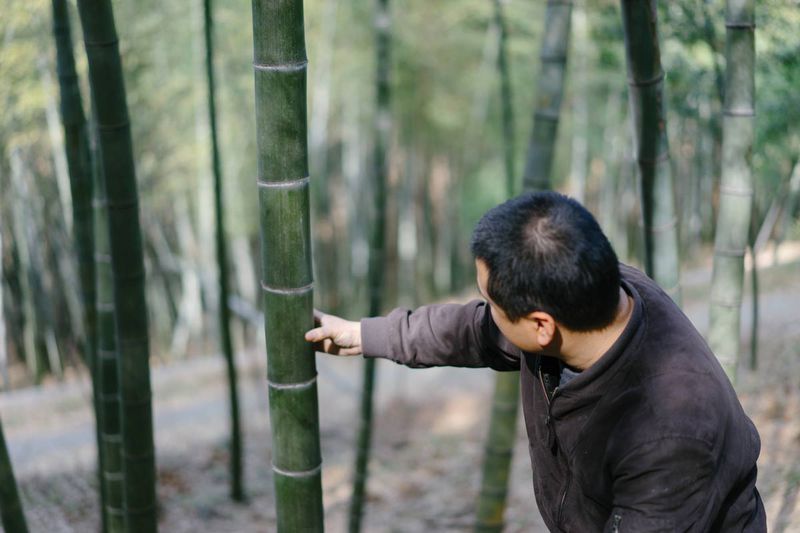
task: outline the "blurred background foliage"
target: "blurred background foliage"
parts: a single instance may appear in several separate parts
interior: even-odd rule
[[[484,211],[505,198],[497,66],[497,34],[489,0],[434,3],[418,0],[392,1],[392,141],[390,171],[388,301],[410,305],[455,293],[474,285],[468,243],[471,228]],[[154,355],[165,358],[213,348],[216,337],[212,194],[200,0],[121,0],[114,2],[129,101],[141,201]],[[50,7],[46,0],[5,0],[0,21],[0,221],[8,365],[24,360],[20,331],[36,323],[37,350],[58,353],[67,363],[76,361],[81,330],[74,300],[77,286],[69,237],[69,189],[63,161]],[[305,2],[309,77],[308,99],[318,305],[354,316],[364,312],[371,145],[374,106],[372,4],[350,0],[312,0]],[[623,38],[618,3],[610,0],[578,0],[575,10],[567,81],[553,175],[554,187],[582,198],[603,223],[623,260],[638,262],[637,202],[627,107]],[[724,2],[677,0],[660,3],[662,60],[666,71],[667,123],[680,219],[683,261],[699,263],[713,237],[721,144],[721,78],[724,74]],[[228,0],[215,6],[219,126],[232,264],[240,347],[257,333],[258,234],[250,2]],[[753,158],[758,222],[789,194],[788,181],[800,155],[800,38],[800,1],[762,0],[757,6],[757,132]],[[515,126],[517,168],[521,170],[531,126],[544,1],[509,0],[505,3]],[[75,6],[70,3],[76,56],[87,111],[86,63]],[[798,234],[795,200],[782,213],[773,235],[778,240]]]

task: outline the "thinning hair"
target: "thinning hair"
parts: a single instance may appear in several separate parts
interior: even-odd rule
[[[619,300],[620,274],[617,257],[594,217],[578,202],[562,194],[548,191],[523,194],[491,209],[480,219],[473,232],[471,246],[473,256],[486,264],[488,272],[487,294],[503,311],[514,322],[533,311],[544,311],[569,329],[583,331],[603,328],[613,321]]]

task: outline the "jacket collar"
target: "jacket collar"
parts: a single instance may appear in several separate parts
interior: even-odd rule
[[[639,293],[631,283],[623,278],[621,284],[623,289],[633,300],[634,307],[629,322],[612,346],[590,367],[576,376],[560,389],[557,398],[560,400],[553,405],[553,415],[559,416],[590,403],[596,402],[608,388],[608,384],[622,371],[627,367],[635,347],[641,339],[646,320],[643,301]]]

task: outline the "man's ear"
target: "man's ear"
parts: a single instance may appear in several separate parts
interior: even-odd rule
[[[542,311],[535,311],[526,316],[533,328],[533,331],[537,344],[543,347],[548,346],[553,340],[556,334],[556,322],[550,314]]]

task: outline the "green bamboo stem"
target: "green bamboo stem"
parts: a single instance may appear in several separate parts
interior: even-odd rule
[[[569,46],[572,4],[572,0],[548,0],[545,15],[542,41],[540,49],[540,69],[537,81],[535,108],[532,131],[527,152],[523,181],[525,190],[545,190],[551,188],[550,176],[559,120]]]
[[[503,372],[496,375],[490,426],[484,456],[481,478],[481,486],[477,506],[475,532],[499,532],[503,530],[510,470],[516,434],[519,390],[519,372]]]
[[[272,441],[272,459],[276,498],[277,531],[323,531],[323,514],[321,480],[321,462],[315,356],[311,345],[304,340],[304,332],[313,327],[313,285],[309,214],[309,192],[306,93],[307,65],[305,46],[302,0],[253,0],[254,75],[258,153],[258,185],[261,223],[262,280]]]
[[[6,442],[1,421],[0,422],[0,517],[4,529],[6,533],[27,533],[28,529],[18,490],[17,485],[12,466],[8,453]]]
[[[388,0],[376,0],[374,16],[376,105],[374,128],[373,181],[373,219],[370,225],[368,278],[369,294],[369,315],[374,316],[382,312],[385,280],[386,250],[385,242],[386,226],[386,186],[388,170],[388,152],[391,130],[390,95],[390,35],[391,23]],[[367,359],[364,363],[360,417],[352,495],[350,505],[348,526],[350,533],[361,532],[372,432],[372,423],[374,407],[375,360]]]
[[[755,130],[754,111],[755,84],[754,79],[755,54],[754,41],[755,25],[754,18],[755,2],[751,0],[728,0],[726,6],[726,57],[725,100],[723,114],[723,150],[719,208],[715,236],[708,342],[731,380],[735,383],[738,362],[741,350],[740,339],[741,308],[744,277],[744,257],[748,243],[753,194],[752,151]]]
[[[758,364],[759,328],[759,277],[757,256],[756,241],[759,227],[758,223],[759,215],[754,201],[753,201],[749,232],[749,240],[748,244],[752,261],[751,268],[751,311],[752,319],[750,335],[750,359],[749,364],[751,372],[757,370]]]
[[[101,410],[99,394],[98,367],[96,348],[97,315],[95,305],[95,291],[94,234],[92,203],[93,188],[87,127],[75,65],[69,15],[66,0],[52,0],[53,30],[56,45],[57,69],[61,98],[61,116],[64,132],[65,150],[71,190],[74,246],[77,253],[85,337],[84,342],[84,359],[91,372],[96,423],[96,436],[98,452],[98,473],[100,485],[100,510],[105,509],[104,470],[104,458],[100,426]],[[102,530],[107,531],[105,514],[101,512]]]
[[[505,372],[496,374],[489,431],[483,461],[480,490],[477,503],[475,532],[499,532],[503,530],[511,463],[516,433],[519,390],[519,372]],[[500,98],[501,96],[503,142],[505,149],[505,166],[507,193],[510,198],[515,193],[514,180],[512,105],[509,70],[506,55],[506,27],[500,0],[494,0],[495,16],[495,23],[499,29],[498,58],[497,65],[500,78]]]
[[[502,115],[503,145],[504,165],[506,177],[506,190],[509,197],[513,196],[515,192],[515,180],[516,174],[514,166],[514,125],[512,107],[512,97],[510,75],[510,69],[507,58],[507,44],[508,32],[503,13],[501,0],[493,0],[494,10],[494,21],[498,31],[498,44],[497,65],[500,82],[500,92]]]
[[[115,332],[115,307],[113,295],[113,278],[108,225],[107,204],[101,158],[99,152],[96,129],[93,128],[92,157],[94,185],[94,242],[95,246],[97,331],[96,345],[97,361],[97,383],[100,409],[98,420],[103,461],[102,473],[104,497],[103,518],[105,530],[111,533],[121,533],[125,531],[124,516],[124,482],[122,458],[122,442],[118,368],[119,366]]]
[[[155,482],[156,476],[149,364],[149,344],[144,282],[145,276],[136,179],[123,73],[112,7],[109,0],[78,0],[78,8],[82,24],[89,69],[89,77],[96,118],[106,197],[115,313],[116,348],[118,352],[118,373],[121,407],[121,426],[124,481],[124,519],[127,532],[148,533],[157,530]]]
[[[664,103],[664,72],[661,65],[657,21],[657,4],[655,0],[621,0],[627,64],[629,90],[636,149],[636,157],[640,183],[642,214],[644,233],[644,264],[646,273],[658,283],[676,302],[680,302],[680,284],[677,221],[675,210],[673,181],[670,166]]]
[[[226,239],[224,221],[222,175],[217,133],[215,87],[213,61],[213,21],[211,0],[204,0],[204,31],[206,47],[205,59],[208,89],[208,108],[210,129],[214,190],[216,233],[216,251],[218,267],[219,301],[219,327],[221,348],[225,358],[229,385],[230,419],[231,428],[230,457],[231,497],[236,501],[243,501],[245,497],[243,485],[242,466],[242,441],[239,411],[237,375],[230,326],[230,312],[227,304],[229,295],[229,280]]]

